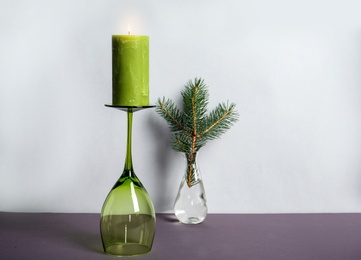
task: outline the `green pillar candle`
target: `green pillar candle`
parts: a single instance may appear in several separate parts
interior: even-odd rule
[[[124,35],[112,35],[112,69],[113,75],[112,79],[113,83],[112,90],[112,99],[113,105],[126,106],[145,106],[149,105],[149,36]]]

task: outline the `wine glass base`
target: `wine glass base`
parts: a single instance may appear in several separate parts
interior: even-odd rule
[[[109,104],[105,104],[106,107],[114,108],[120,110],[127,112],[131,110],[133,112],[150,108],[152,108],[156,107],[155,105],[139,106],[125,106]]]

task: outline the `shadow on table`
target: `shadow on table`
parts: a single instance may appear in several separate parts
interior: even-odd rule
[[[76,245],[88,251],[91,251],[99,253],[103,253],[102,243],[101,239],[99,223],[99,218],[97,215],[91,216],[84,214],[80,214],[77,217],[76,215],[77,221],[70,221],[66,223],[69,226],[65,227],[64,235],[64,239],[71,243],[75,246]]]
[[[157,214],[157,220],[159,220],[163,222],[179,223],[179,221],[174,214]]]
[[[98,253],[104,253],[102,246],[101,238],[99,233],[90,232],[86,230],[80,231],[82,230],[74,230],[71,232],[69,232],[69,236],[68,239],[72,244],[77,245],[86,250],[91,251]]]
[[[71,214],[59,213],[55,214],[49,213],[2,213],[0,221],[0,229],[3,233],[16,238],[16,244],[25,244],[32,247],[33,252],[44,252],[44,246],[47,251],[55,252],[59,251],[74,254],[81,252],[103,253],[99,224],[99,214]],[[6,240],[13,246],[11,243],[12,240]]]

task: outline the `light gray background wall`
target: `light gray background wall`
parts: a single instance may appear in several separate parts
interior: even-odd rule
[[[310,212],[361,212],[361,3],[355,0],[337,1],[316,0],[292,1],[273,0],[211,1],[188,0],[182,1],[148,1],[84,0],[26,1],[2,0],[0,4],[0,211],[99,212],[106,195],[122,171],[125,156],[126,114],[103,106],[111,100],[111,34],[126,34],[129,23],[133,33],[149,35],[151,44],[151,102],[163,96],[177,100],[184,84],[195,77],[203,77],[210,88],[210,108],[223,101],[236,101],[241,120],[220,139],[210,143],[200,151],[198,161],[205,183],[210,212],[239,213]],[[184,157],[169,148],[170,133],[166,124],[152,109],[135,113],[133,149],[135,170],[152,197],[157,212],[170,212],[185,166]]]

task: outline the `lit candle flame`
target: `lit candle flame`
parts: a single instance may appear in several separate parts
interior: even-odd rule
[[[129,24],[128,26],[128,35],[132,34],[131,33],[131,28]]]

